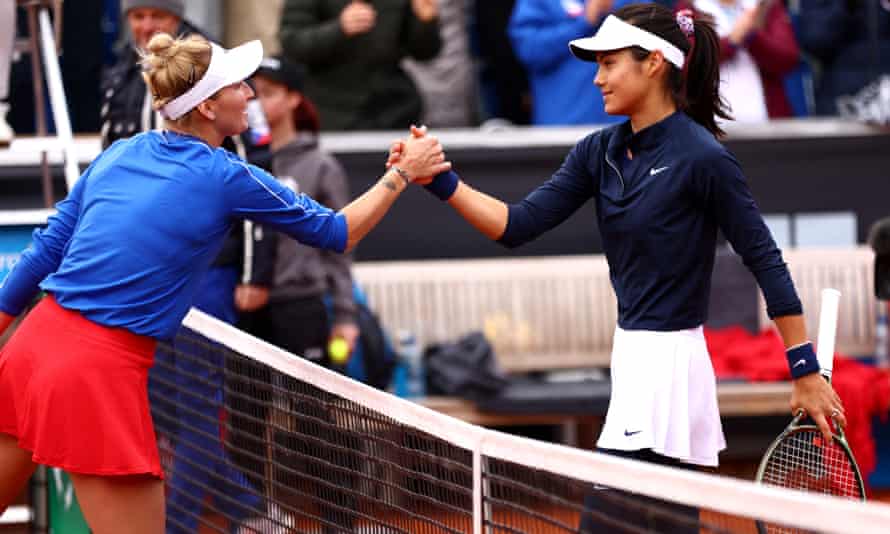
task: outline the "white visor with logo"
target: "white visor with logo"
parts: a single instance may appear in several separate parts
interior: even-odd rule
[[[260,40],[254,40],[228,50],[215,44],[211,43],[211,61],[203,77],[187,91],[174,99],[161,108],[161,113],[165,118],[175,120],[183,116],[199,104],[226,86],[245,80],[255,72],[263,59],[263,48]]]
[[[614,51],[637,46],[649,51],[661,51],[667,61],[682,69],[684,64],[684,53],[677,47],[661,37],[628,23],[613,15],[608,15],[594,36],[572,40],[569,44],[570,49],[575,56],[586,61],[596,61],[596,53]]]

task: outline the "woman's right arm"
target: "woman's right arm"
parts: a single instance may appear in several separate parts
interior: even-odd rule
[[[378,223],[407,185],[417,177],[440,173],[450,169],[450,163],[445,161],[441,146],[434,137],[407,139],[403,161],[398,166],[402,174],[391,168],[369,189],[338,212],[323,206],[305,195],[297,195],[263,170],[238,160],[229,165],[230,170],[224,179],[226,183],[225,192],[230,214],[236,217],[250,219],[273,227],[310,246],[342,252],[350,250]]]
[[[448,204],[474,227],[489,239],[498,240],[503,236],[507,226],[509,211],[508,205],[500,200],[473,188],[462,181],[458,181],[457,187],[452,196],[447,200]]]
[[[432,194],[445,201],[477,230],[487,237],[511,248],[532,240],[566,220],[594,194],[594,182],[587,165],[593,136],[589,136],[576,145],[570,152],[561,166],[552,177],[517,203],[509,204],[476,189],[463,182],[455,172],[451,171],[429,178],[419,180]],[[388,166],[401,160],[402,141],[396,141],[391,146]],[[411,134],[415,137],[425,135],[425,130],[413,128]]]

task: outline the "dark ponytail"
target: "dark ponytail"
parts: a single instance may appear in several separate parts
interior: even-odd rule
[[[293,118],[295,129],[299,132],[305,132],[318,134],[320,129],[320,117],[316,107],[313,102],[306,97],[305,94],[301,94],[301,100],[299,104],[293,111]]]
[[[716,136],[723,136],[724,132],[717,124],[717,118],[731,120],[728,108],[719,93],[720,80],[719,69],[719,40],[710,20],[696,13],[693,36],[688,37],[680,27],[672,10],[660,4],[646,3],[628,5],[616,11],[615,15],[626,22],[661,37],[681,50],[686,57],[686,65],[682,70],[669,63],[668,88],[677,107]],[[632,47],[632,53],[640,61],[648,56],[649,52],[639,47]]]

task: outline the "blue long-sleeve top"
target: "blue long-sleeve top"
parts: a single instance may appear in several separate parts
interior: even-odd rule
[[[533,123],[539,125],[592,124],[611,124],[622,119],[605,113],[601,92],[592,84],[597,72],[597,64],[579,60],[572,55],[568,43],[573,39],[593,35],[598,27],[589,23],[583,14],[584,0],[517,0],[508,27],[508,31],[515,53],[527,69],[533,100]],[[613,5],[615,9],[632,2],[628,0],[616,0]]]
[[[197,138],[166,132],[148,132],[116,143],[100,154],[75,184],[67,198],[60,202],[45,228],[34,232],[32,243],[0,286],[0,310],[17,316],[40,289],[52,293],[59,304],[105,326],[125,328],[135,333],[162,339],[172,338],[190,307],[200,279],[218,253],[232,222],[245,218],[261,222],[309,245],[343,252],[347,244],[347,227],[345,217],[286,187],[264,171],[221,148],[214,149]]]
[[[754,275],[765,297],[770,317],[801,314],[802,308],[783,258],[760,214],[736,159],[704,128],[680,111],[634,135],[628,122],[603,129],[582,139],[571,151],[555,174],[520,202],[509,207],[508,224],[500,242],[513,247],[533,239],[567,219],[590,198],[594,199],[599,227],[618,304],[618,323],[623,329],[669,331],[695,327],[705,323],[718,227]]]

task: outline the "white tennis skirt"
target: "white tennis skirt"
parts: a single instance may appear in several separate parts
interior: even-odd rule
[[[697,465],[718,466],[718,455],[726,446],[718,408],[715,377],[702,328],[665,332],[638,330],[626,330],[616,327],[611,358],[611,396],[605,423],[598,441],[598,447],[627,451],[650,449],[659,454]]]

